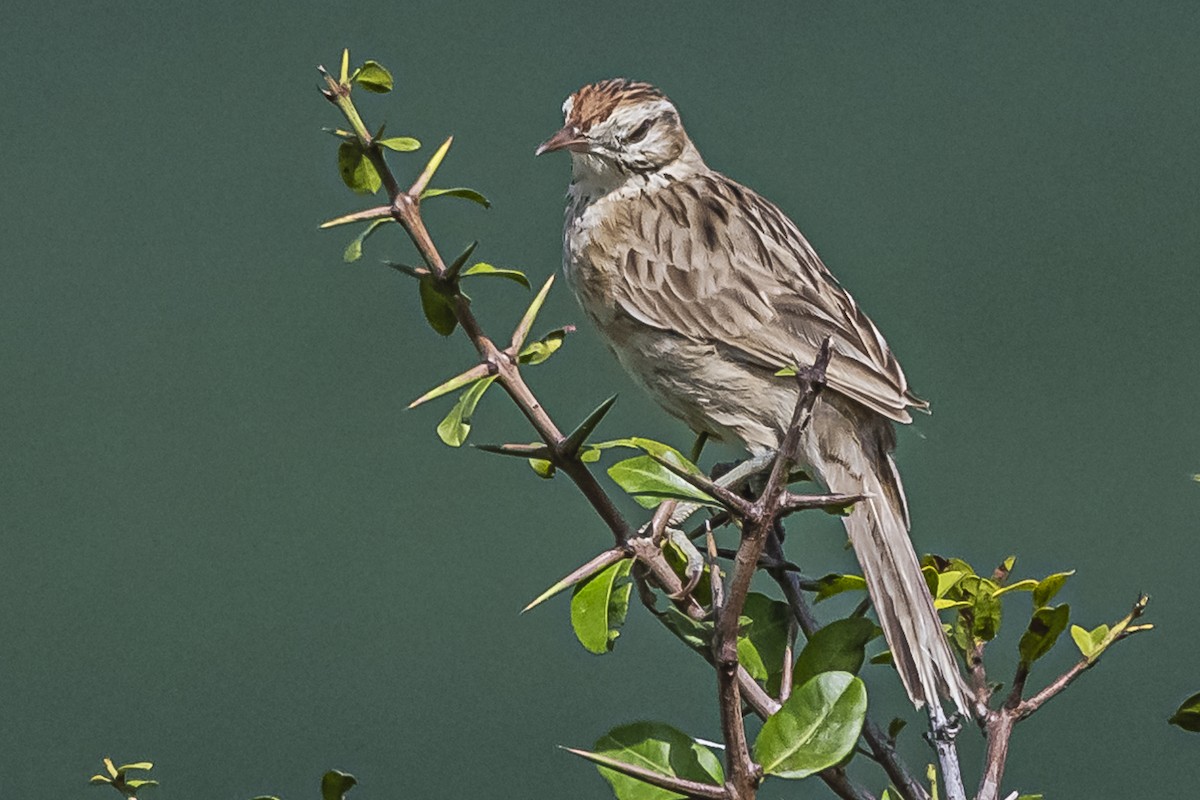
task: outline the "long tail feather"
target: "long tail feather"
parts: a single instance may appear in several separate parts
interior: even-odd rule
[[[868,499],[856,505],[844,521],[849,538],[863,571],[869,593],[904,687],[915,706],[940,705],[941,700],[951,701],[959,711],[970,716],[969,690],[945,635],[908,534],[908,521],[903,489],[890,456],[892,441],[890,424],[880,418],[879,425],[858,427],[853,432],[824,430],[818,449],[808,458],[824,484],[833,492],[865,494]],[[843,424],[852,418],[842,417]]]

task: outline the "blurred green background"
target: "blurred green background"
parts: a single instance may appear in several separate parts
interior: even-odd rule
[[[413,257],[397,230],[378,233],[357,265],[340,261],[349,231],[318,232],[317,222],[363,205],[337,179],[333,140],[319,129],[340,119],[317,92],[316,63],[334,66],[343,45],[394,70],[398,92],[361,100],[367,119],[432,144],[457,135],[438,183],[476,186],[495,201],[491,212],[454,199],[428,205],[432,231],[447,253],[480,238],[479,257],[541,278],[558,269],[566,158],[533,159],[533,147],[558,126],[561,100],[582,83],[616,75],[654,81],[671,94],[708,162],[780,203],[881,327],[935,413],[903,432],[900,454],[920,549],[957,553],[985,568],[1016,552],[1019,575],[1079,568],[1062,595],[1087,627],[1122,616],[1139,590],[1151,591],[1155,633],[1128,643],[1016,732],[1007,786],[1056,798],[1193,795],[1200,739],[1165,725],[1177,703],[1200,686],[1196,629],[1200,450],[1199,318],[1200,8],[1193,3],[816,4],[554,3],[8,3],[0,14],[0,41],[8,75],[0,125],[0,531],[4,568],[0,591],[0,794],[6,797],[103,797],[83,784],[102,758],[154,759],[167,798],[316,797],[319,774],[334,766],[357,774],[359,797],[608,797],[605,783],[554,745],[587,745],[614,724],[650,717],[717,739],[713,682],[706,668],[635,609],[613,656],[590,657],[571,638],[564,599],[519,618],[522,604],[610,540],[567,481],[540,482],[524,465],[441,445],[432,430],[449,403],[406,413],[406,402],[470,362],[465,339],[440,340],[424,326],[411,284],[377,262]],[[553,415],[568,426],[614,390],[622,397],[601,432],[688,441],[683,429],[641,396],[585,326],[558,357],[529,375]],[[850,567],[834,519],[792,525],[789,552],[816,571]],[[529,296],[505,282],[476,286],[477,307],[490,331],[508,331]],[[479,411],[474,441],[529,440],[520,419],[497,392]],[[883,667],[867,667],[880,717],[904,707]],[[541,315],[544,327],[584,320],[563,286]],[[1036,686],[1073,660],[1067,640],[1033,672]],[[826,796],[816,782],[768,789],[768,796]],[[1019,597],[1000,649],[1012,651],[1026,600]],[[905,751],[919,764],[929,752],[910,728]],[[403,174],[424,163],[419,156],[392,158]],[[978,735],[963,734],[972,776]]]

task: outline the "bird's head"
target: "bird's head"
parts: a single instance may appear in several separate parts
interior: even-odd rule
[[[674,105],[660,90],[650,84],[618,79],[612,79],[582,87],[567,99],[563,106],[564,126],[537,149],[536,154],[566,149],[571,152],[577,177],[611,178],[655,173],[695,154]]]

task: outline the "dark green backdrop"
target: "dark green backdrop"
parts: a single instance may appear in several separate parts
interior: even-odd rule
[[[1196,614],[1200,451],[1198,347],[1200,13],[1194,3],[813,4],[555,3],[44,3],[8,0],[0,17],[6,79],[0,119],[0,545],[0,794],[7,797],[101,798],[83,783],[104,756],[157,760],[161,797],[242,800],[263,792],[310,799],[328,766],[356,772],[362,797],[606,797],[603,781],[553,745],[586,745],[614,724],[642,717],[666,719],[699,736],[718,735],[708,671],[636,611],[613,656],[592,658],[572,641],[562,600],[519,618],[522,603],[608,540],[569,484],[539,482],[524,466],[442,446],[432,434],[441,408],[404,412],[405,402],[468,362],[469,346],[428,332],[408,284],[376,262],[411,253],[394,230],[378,235],[360,265],[341,263],[346,232],[318,232],[319,220],[359,206],[334,174],[334,141],[318,130],[338,118],[317,92],[316,63],[334,64],[343,45],[393,67],[400,90],[365,106],[370,117],[433,144],[450,132],[458,136],[441,181],[476,185],[496,202],[490,213],[453,200],[430,209],[434,233],[449,251],[479,237],[479,256],[544,277],[558,268],[565,158],[533,160],[533,147],[558,125],[561,100],[583,82],[621,74],[657,82],[675,99],[707,161],[778,201],[882,327],[935,412],[902,435],[901,456],[920,548],[955,552],[986,566],[1015,551],[1030,574],[1079,567],[1063,596],[1089,626],[1121,616],[1139,589],[1151,591],[1156,633],[1127,644],[1017,732],[1009,784],[1061,798],[1192,795],[1200,740],[1164,724],[1177,702],[1200,687]],[[586,328],[530,380],[565,424],[615,390],[623,396],[605,429],[683,440],[683,430],[640,397]],[[827,567],[849,565],[831,519],[789,537],[794,554]],[[479,287],[485,323],[509,326],[527,298],[508,284]],[[479,441],[529,436],[498,394],[478,414]],[[582,320],[562,289],[542,314],[546,325]],[[1070,643],[1036,669],[1035,682],[1070,662]],[[876,706],[901,708],[894,694],[876,693]]]

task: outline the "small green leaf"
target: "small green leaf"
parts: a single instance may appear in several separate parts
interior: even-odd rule
[[[531,328],[555,280],[555,276],[551,274],[530,304],[514,331],[511,343],[514,349],[520,351],[524,344]]]
[[[361,194],[372,194],[378,191],[382,184],[380,177],[374,166],[360,148],[356,142],[343,142],[338,149],[338,161],[339,173],[347,186],[354,191]]]
[[[348,85],[349,81],[349,50],[344,48],[341,60],[341,64],[339,74],[339,81],[342,86]]]
[[[159,782],[155,780],[129,780],[125,782],[126,786],[134,790],[151,787],[158,786]]]
[[[1065,572],[1055,573],[1041,580],[1033,591],[1033,603],[1035,608],[1040,608],[1047,605],[1057,595],[1069,577],[1074,574],[1075,570]]]
[[[527,289],[532,289],[526,275],[518,270],[498,268],[485,262],[478,262],[461,274],[465,277],[470,276],[493,276],[511,280],[523,286]]]
[[[866,590],[865,578],[851,574],[828,574],[818,580],[818,589],[814,600],[818,603],[843,592],[855,590]]]
[[[949,570],[947,572],[935,573],[935,582],[931,588],[935,598],[942,598],[964,577],[964,573],[959,571]]]
[[[112,779],[106,776],[97,774],[92,776],[89,780],[89,784],[112,784]]]
[[[1169,719],[1168,722],[1187,731],[1200,733],[1200,692],[1186,699]]]
[[[389,218],[381,218],[373,221],[365,227],[363,231],[348,244],[344,252],[343,257],[345,262],[350,263],[356,261],[361,258],[363,250],[363,245],[366,239],[378,228],[383,225],[395,221]]]
[[[553,477],[556,471],[553,463],[548,460],[536,458],[529,458],[528,463],[532,470],[540,477],[544,479],[549,479]]]
[[[785,366],[774,373],[775,376],[780,377],[792,377],[798,374],[796,367],[792,366]]]
[[[408,408],[412,409],[428,401],[452,392],[486,376],[488,372],[488,365],[480,363],[457,375],[430,390],[409,404]]]
[[[422,192],[420,198],[422,200],[430,199],[443,196],[455,197],[472,201],[486,208],[490,208],[490,201],[478,191],[464,187],[456,187],[444,189],[428,189]]]
[[[724,782],[724,775],[720,760],[713,752],[670,725],[656,722],[638,722],[615,728],[599,739],[594,746],[595,752],[622,762],[666,775],[721,786]],[[681,796],[676,793],[648,784],[605,767],[598,767],[599,772],[610,784],[617,800],[673,800]]]
[[[850,617],[832,622],[816,631],[800,652],[793,673],[793,686],[799,686],[821,673],[835,671],[857,674],[865,660],[865,646],[878,634],[878,629],[872,621],[862,617]]]
[[[446,444],[453,447],[459,447],[467,440],[471,427],[471,418],[483,394],[495,380],[495,376],[488,376],[477,381],[464,391],[455,405],[438,426],[437,431],[439,437]]]
[[[669,606],[663,613],[660,619],[679,639],[692,649],[707,657],[712,654],[712,639],[714,632],[714,627],[712,621],[698,621],[693,619],[673,606]]]
[[[787,604],[758,593],[749,593],[746,598],[742,612],[747,619],[738,642],[739,659],[754,679],[764,682],[768,693],[777,696],[788,639],[791,610]]]
[[[367,60],[356,72],[353,80],[364,89],[376,93],[386,93],[391,91],[394,86],[393,75],[384,67],[374,60]]]
[[[888,726],[887,733],[889,739],[895,741],[901,732],[907,725],[907,721],[898,717],[892,719]]]
[[[1014,800],[1044,800],[1044,795],[1040,793],[1038,794],[1025,794],[1017,796]]]
[[[565,341],[566,335],[575,329],[571,326],[566,326],[551,331],[539,339],[526,345],[518,355],[519,363],[529,365],[538,365],[543,363],[559,350]]]
[[[632,583],[627,580],[633,560],[623,559],[576,586],[571,599],[571,622],[576,636],[585,649],[595,654],[603,654],[611,651],[627,612]]]
[[[803,778],[837,764],[853,751],[860,733],[867,708],[866,689],[861,680],[847,672],[825,672],[814,677],[794,691],[778,711],[766,720],[754,744],[754,757],[766,774],[795,779]]]
[[[418,150],[421,145],[417,139],[410,137],[390,137],[377,140],[377,144],[388,149],[398,152],[410,152]]]
[[[643,455],[617,462],[608,468],[607,472],[614,482],[633,497],[643,507],[654,508],[664,500],[671,499],[681,500],[719,507],[715,500],[693,486],[648,455]]]
[[[1077,625],[1071,625],[1071,635],[1082,655],[1089,660],[1103,650],[1102,646],[1109,635],[1110,629],[1107,624],[1102,624],[1090,632]]]
[[[358,783],[353,775],[336,770],[330,770],[322,776],[321,787],[322,800],[342,800],[348,791]]]
[[[448,336],[453,333],[457,325],[457,319],[451,299],[434,282],[429,276],[420,278],[419,293],[423,311],[427,320],[432,328],[442,336]]]
[[[976,594],[972,606],[972,634],[978,639],[984,641],[992,641],[998,633],[1002,617],[1002,608],[1001,604],[990,591],[983,590]]]
[[[117,768],[119,772],[125,772],[131,770],[151,770],[153,767],[153,762],[144,761],[142,762],[138,762],[122,765]]]
[[[1032,579],[1024,579],[1015,583],[1002,587],[993,593],[993,597],[999,597],[1009,592],[1026,591],[1034,591],[1040,583]]]
[[[1034,614],[1027,629],[1020,639],[1019,648],[1021,660],[1028,665],[1045,655],[1053,646],[1067,626],[1070,611],[1068,603],[1053,607],[1040,607]]]

